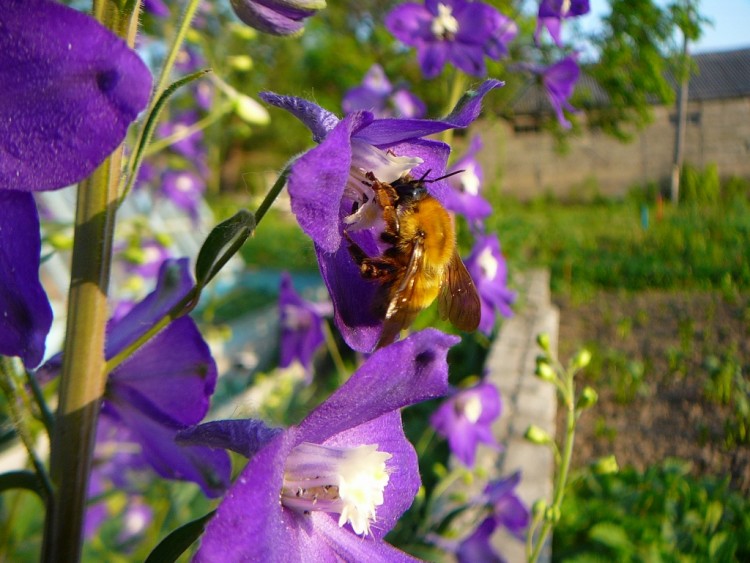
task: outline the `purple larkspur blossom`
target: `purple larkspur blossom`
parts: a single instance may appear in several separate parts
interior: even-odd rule
[[[507,264],[501,251],[498,237],[494,233],[477,237],[475,244],[470,255],[465,261],[466,266],[476,286],[480,297],[481,307],[481,315],[479,330],[488,335],[492,333],[498,312],[507,318],[513,315],[511,306],[515,300],[515,293],[507,288]]]
[[[334,319],[347,344],[355,350],[371,351],[380,339],[383,323],[372,308],[377,286],[361,277],[359,268],[352,258],[342,234],[344,230],[370,255],[378,254],[379,222],[380,212],[366,177],[369,172],[382,182],[392,182],[409,173],[418,178],[428,172],[431,177],[443,176],[450,148],[446,144],[422,137],[448,129],[466,127],[478,116],[483,96],[503,83],[488,79],[477,90],[467,94],[448,117],[441,121],[391,118],[377,119],[368,111],[355,112],[341,119],[313,103],[303,99],[262,92],[261,97],[269,103],[287,110],[297,117],[312,131],[314,140],[320,144],[299,157],[292,165],[287,185],[292,209],[304,232],[313,239],[322,276],[331,296],[334,308]],[[428,191],[440,201],[444,201],[449,188],[444,180],[427,184]]]
[[[551,65],[545,68],[540,68],[537,72],[540,76],[548,97],[557,117],[559,123],[566,129],[571,127],[571,123],[566,118],[562,109],[572,112],[578,111],[568,101],[572,95],[580,75],[580,70],[575,56],[570,55]]]
[[[107,380],[99,423],[113,423],[118,429],[119,439],[123,442],[139,444],[140,452],[129,459],[128,464],[133,465],[139,456],[162,477],[196,482],[208,497],[219,496],[229,485],[231,464],[226,452],[208,447],[179,445],[173,441],[178,431],[199,423],[207,413],[217,378],[217,369],[209,349],[193,320],[188,316],[183,316],[170,323],[113,370]],[[187,295],[193,284],[187,259],[165,261],[161,269],[155,290],[137,304],[123,317],[108,323],[105,356],[107,361],[135,342]],[[59,354],[40,369],[39,377],[43,381],[57,374],[62,360]]]
[[[170,12],[169,7],[165,4],[163,0],[143,0],[143,7],[144,11],[158,17],[163,18],[170,16]]]
[[[404,435],[399,408],[442,395],[447,391],[447,351],[459,338],[427,328],[376,352],[336,391],[298,425],[285,429],[270,429],[258,420],[235,420],[211,422],[182,433],[183,438],[193,443],[211,443],[229,448],[251,459],[220,504],[213,519],[208,523],[196,557],[197,562],[246,560],[299,562],[310,561],[411,561],[415,560],[384,542],[383,538],[413,501],[420,484],[416,452]]]
[[[474,76],[486,76],[485,55],[496,60],[508,52],[506,45],[515,35],[515,25],[493,7],[478,1],[460,0],[425,0],[424,4],[413,2],[406,2],[397,6],[386,16],[385,25],[394,36],[404,44],[415,47],[421,70],[425,78],[433,78],[439,74],[446,62],[450,62],[463,71]]]
[[[444,202],[446,209],[462,215],[473,225],[476,225],[492,213],[492,208],[490,204],[480,193],[483,181],[483,174],[481,166],[476,158],[476,154],[482,149],[482,143],[480,135],[476,135],[472,138],[468,151],[447,170],[447,174],[462,171],[447,178],[448,184],[453,188]]]
[[[33,194],[0,189],[0,355],[19,356],[27,367],[34,368],[40,363],[44,355],[46,337],[51,327],[53,316],[49,301],[39,279],[41,242],[39,221]]]
[[[499,450],[499,446],[494,437],[491,425],[500,414],[502,409],[502,405],[499,393],[496,387],[490,383],[482,382],[474,387],[458,390],[449,398],[440,405],[431,418],[431,424],[439,434],[447,439],[452,453],[465,465],[470,468],[474,466],[476,451],[479,444],[483,443]]]
[[[193,221],[197,221],[199,217],[199,212],[206,186],[205,182],[201,176],[194,172],[189,170],[169,170],[163,174],[162,181],[162,192],[175,206],[188,212]]]
[[[389,117],[422,118],[426,112],[426,106],[418,97],[405,88],[395,88],[388,79],[382,67],[375,63],[366,74],[361,85],[347,91],[342,101],[342,109],[346,115],[358,110],[369,110],[377,117]]]
[[[492,508],[492,516],[498,524],[503,526],[517,538],[523,539],[529,523],[529,510],[514,491],[520,482],[521,476],[520,472],[516,472],[506,478],[491,482],[486,487],[483,494],[483,501]]]
[[[580,16],[590,12],[589,0],[542,0],[539,6],[537,24],[534,36],[535,43],[539,44],[540,37],[543,29],[547,29],[557,46],[562,47],[563,45],[561,35],[562,20]]]
[[[4,189],[31,191],[57,189],[76,182],[89,175],[123,140],[129,125],[146,105],[151,90],[151,75],[142,60],[125,42],[88,15],[49,0],[7,0],[2,6],[2,31],[0,37],[0,186]]]
[[[239,18],[248,25],[264,33],[283,36],[296,34],[302,31],[305,20],[313,15],[318,11],[326,7],[326,0],[231,0],[232,7]]]
[[[280,361],[279,366],[283,368],[289,367],[294,361],[298,361],[304,367],[307,374],[311,375],[312,360],[315,353],[325,340],[323,329],[324,315],[333,313],[330,304],[315,304],[304,299],[294,290],[291,277],[287,272],[282,273],[279,297],[279,304],[281,335],[280,340]]]
[[[495,551],[489,542],[492,535],[497,528],[497,522],[494,518],[490,517],[484,519],[474,531],[460,543],[456,552],[456,556],[458,563],[503,563],[505,560],[499,555]]]

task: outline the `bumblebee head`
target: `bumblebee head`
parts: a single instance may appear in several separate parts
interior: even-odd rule
[[[405,203],[417,201],[428,195],[425,184],[439,181],[460,173],[465,170],[459,170],[437,178],[431,179],[426,178],[432,170],[427,170],[420,178],[415,179],[408,175],[398,179],[391,184],[398,194],[400,203]]]

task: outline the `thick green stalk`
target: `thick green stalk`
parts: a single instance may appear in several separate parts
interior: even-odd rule
[[[44,562],[79,561],[82,553],[82,535],[88,483],[95,440],[97,421],[106,381],[104,350],[105,329],[108,316],[107,297],[123,148],[119,147],[78,188],[67,324],[57,417],[51,449],[51,475],[56,490],[47,508],[42,556]],[[134,43],[137,13],[123,14],[113,2],[95,2],[93,13],[103,24],[127,39],[130,46]]]

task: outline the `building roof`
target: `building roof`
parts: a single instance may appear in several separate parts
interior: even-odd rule
[[[731,98],[750,97],[750,47],[736,50],[694,54],[692,58],[696,66],[689,83],[689,101],[700,101]],[[526,88],[521,90],[512,104],[513,112],[517,115],[525,115],[551,112],[552,108],[546,94],[537,82],[529,82]],[[584,95],[588,106],[607,106],[608,96],[595,80],[582,67],[582,74],[576,86],[576,93]],[[667,80],[677,87],[672,75],[668,73]]]

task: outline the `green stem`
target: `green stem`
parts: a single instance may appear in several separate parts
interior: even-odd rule
[[[564,398],[567,412],[566,417],[566,429],[562,460],[559,466],[553,494],[553,502],[551,506],[552,515],[559,515],[567,483],[568,475],[572,457],[577,416],[575,405],[575,392],[573,376],[573,369],[566,373],[566,393]],[[547,515],[529,560],[530,563],[537,561],[547,537],[552,530],[556,522]]]
[[[189,126],[169,136],[150,143],[143,153],[144,157],[152,155],[193,134],[206,128],[221,118],[233,108],[234,104],[230,102],[225,104],[216,111],[210,113],[200,120]]]
[[[337,371],[340,386],[345,381],[347,376],[347,370],[331,329],[327,321],[323,321],[323,331],[327,347]]]
[[[58,409],[51,447],[51,476],[56,487],[53,497],[48,503],[41,560],[45,562],[80,561],[83,539],[82,535],[88,483],[95,441],[97,421],[106,381],[104,350],[105,331],[108,315],[107,300],[116,212],[123,150],[121,145],[78,188],[66,335],[64,346]],[[129,46],[133,47],[137,26],[137,9],[131,14],[121,12],[114,3],[103,0],[95,0],[93,14],[107,27],[126,39]]]
[[[285,185],[291,169],[292,163],[289,163],[284,169],[279,176],[274,184],[265,197],[254,216],[255,218],[256,228],[273,203],[281,192]]]
[[[467,77],[464,73],[457,69],[455,69],[451,86],[451,90],[445,114],[448,115],[453,109],[460,99],[466,89],[467,81]],[[454,132],[454,129],[450,128],[445,130],[441,135],[442,141],[451,146]]]
[[[33,373],[25,369],[26,379],[35,401],[39,409],[41,418],[47,432],[49,438],[51,439],[54,427],[54,418],[47,404],[40,387]]]
[[[176,59],[196,11],[200,4],[200,0],[189,0],[180,18],[179,25],[175,36],[171,44],[159,77],[152,100],[157,100],[162,91],[166,88],[169,81],[170,75]],[[152,108],[149,108],[148,114]]]

